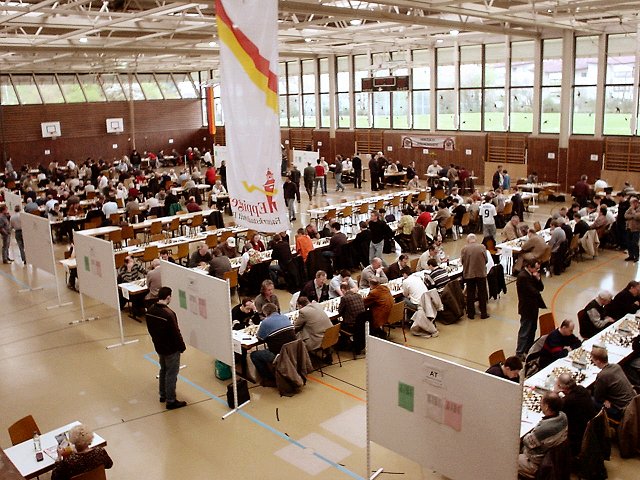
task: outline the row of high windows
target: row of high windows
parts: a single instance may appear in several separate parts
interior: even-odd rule
[[[541,133],[560,134],[561,87],[564,73],[572,70],[563,68],[563,39],[546,40],[436,48],[432,50],[416,50],[367,55],[359,55],[281,62],[279,74],[280,121],[281,127],[357,128],[415,129]],[[571,134],[638,135],[638,77],[637,39],[634,33],[622,35],[574,37],[573,77],[571,81]],[[365,76],[410,75],[411,90],[396,92],[362,92],[361,81]],[[216,102],[216,124],[224,124],[220,102]],[[333,95],[335,117],[331,118],[330,100]],[[215,97],[221,92],[216,88]]]
[[[42,104],[97,102],[137,100],[194,99],[200,97],[200,87],[199,72],[194,73],[112,74],[72,74],[0,75],[0,101],[2,105],[19,105]]]

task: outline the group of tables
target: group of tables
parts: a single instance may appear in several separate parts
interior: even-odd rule
[[[601,346],[608,350],[609,363],[619,363],[632,354],[631,341],[640,333],[640,314],[628,314],[593,337],[584,341],[581,347],[572,351],[565,357],[557,360],[532,376],[524,380],[520,435],[522,437],[537,425],[543,416],[539,408],[541,395],[546,391],[553,389],[557,377],[562,373],[571,373],[578,384],[587,387],[593,384],[600,370],[591,361],[590,352],[594,346]]]

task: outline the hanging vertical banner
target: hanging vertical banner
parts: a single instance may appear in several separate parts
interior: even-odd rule
[[[207,118],[209,133],[214,136],[216,132],[215,119],[215,103],[213,87],[210,86],[205,88],[206,98],[206,102]]]
[[[265,232],[282,232],[290,226],[282,192],[282,181],[279,174],[281,161],[277,70],[278,66],[277,31],[277,0],[216,0],[216,11],[218,34],[221,41],[220,51],[221,65],[221,97],[225,120],[226,145],[229,151],[229,162],[227,166],[227,184],[234,217],[239,225]]]

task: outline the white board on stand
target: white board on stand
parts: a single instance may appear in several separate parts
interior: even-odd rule
[[[228,146],[223,146],[217,145],[213,147],[214,160],[214,164],[216,168],[220,166],[222,161],[225,161],[227,166],[229,163],[229,159]]]
[[[297,166],[298,170],[302,171],[306,168],[308,163],[311,163],[312,167],[316,165],[319,158],[319,153],[320,152],[316,151],[295,150],[295,148],[292,152],[293,161],[292,159],[293,164]]]
[[[234,359],[232,344],[232,335],[231,310],[229,288],[227,282],[211,276],[196,272],[188,268],[161,260],[161,273],[162,285],[172,289],[172,294],[170,306],[176,313],[183,338],[187,344],[229,365],[233,365]]]
[[[23,203],[22,196],[14,193],[7,189],[5,189],[3,194],[4,196],[5,202],[8,208],[11,215],[15,212],[15,206],[20,206],[21,208]]]
[[[112,243],[95,237],[84,235],[77,231],[74,235],[74,243],[77,265],[78,278],[80,293],[95,299],[119,311],[119,299],[117,281],[117,274]]]
[[[479,479],[510,480],[517,478],[517,461],[520,440],[521,386],[517,384],[396,344],[370,336],[367,347],[368,391],[368,410],[370,440],[445,476],[457,480],[475,480]]]
[[[55,260],[53,252],[53,246],[50,223],[48,218],[22,212],[20,215],[22,225],[26,256],[27,263],[50,274],[55,275]]]

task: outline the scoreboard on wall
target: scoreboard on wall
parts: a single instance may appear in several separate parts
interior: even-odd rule
[[[405,91],[409,90],[410,86],[409,76],[386,76],[382,77],[369,77],[361,79],[361,90],[364,92],[387,91]]]

